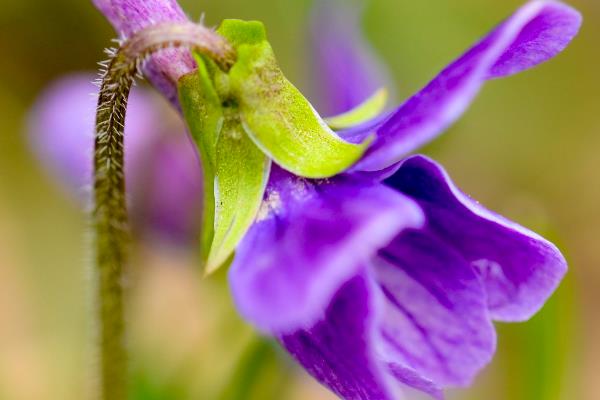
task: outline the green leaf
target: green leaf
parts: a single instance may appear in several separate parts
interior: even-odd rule
[[[388,98],[388,92],[385,88],[381,88],[361,104],[345,113],[324,119],[330,128],[337,130],[348,128],[368,121],[378,116],[383,110]]]
[[[240,117],[236,108],[225,108],[225,121],[218,141],[216,154],[215,193],[216,206],[215,221],[215,231],[207,265],[207,274],[219,268],[233,253],[237,245],[252,224],[260,207],[268,178],[271,162],[269,158],[258,149],[246,134],[241,124]]]
[[[199,56],[195,56],[198,66],[198,72],[187,75],[181,78],[179,82],[179,94],[180,102],[184,116],[190,131],[199,151],[202,160],[204,187],[204,202],[201,244],[201,254],[202,260],[207,260],[213,239],[214,231],[214,220],[215,210],[214,187],[216,160],[216,145],[223,123],[223,113],[220,100],[213,85],[205,61]]]
[[[220,86],[219,94],[230,96],[238,104],[241,114],[243,127],[255,144],[282,167],[300,176],[312,178],[323,178],[335,175],[343,171],[359,160],[371,140],[361,144],[355,144],[344,141],[333,132],[321,118],[303,95],[285,77],[278,66],[272,49],[267,40],[261,23],[229,20],[224,22],[218,32],[224,36],[236,47],[238,59],[228,75],[227,85]]]

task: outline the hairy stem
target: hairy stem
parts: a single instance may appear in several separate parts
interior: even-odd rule
[[[226,71],[235,63],[235,52],[226,40],[208,28],[190,23],[167,23],[146,28],[125,41],[118,50],[109,52],[111,56],[102,75],[96,119],[95,153],[94,158],[94,205],[93,216],[95,235],[99,323],[101,390],[101,398],[105,400],[124,400],[127,396],[127,359],[125,347],[125,326],[123,292],[123,278],[129,241],[129,235],[125,189],[124,164],[124,129],[128,97],[135,78],[143,69],[144,62],[154,53],[165,48],[186,47],[204,54],[213,59],[220,68]]]

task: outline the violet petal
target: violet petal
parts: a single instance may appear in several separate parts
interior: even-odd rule
[[[487,313],[485,292],[477,275],[458,252],[435,236],[428,228],[418,230],[407,229],[380,251],[374,262],[375,276],[385,299],[380,326],[382,336],[381,353],[389,363],[407,368],[416,375],[441,387],[468,385],[476,373],[490,361],[495,349],[495,332]]]
[[[230,282],[234,298],[242,315],[261,329],[270,332],[289,332],[302,327],[309,327],[322,316],[327,305],[340,286],[353,275],[361,265],[405,227],[419,226],[422,222],[420,210],[409,200],[395,191],[380,185],[365,184],[347,179],[342,179],[326,183],[303,180],[276,168],[272,173],[265,200],[257,221],[241,243],[230,271]]]
[[[533,232],[486,209],[465,195],[455,186],[441,166],[424,156],[414,156],[403,162],[395,175],[385,182],[416,201],[425,211],[428,228],[440,238],[459,252],[478,275],[485,288],[489,311],[493,319],[505,321],[521,321],[529,318],[538,311],[559,284],[567,269],[566,261],[560,252],[554,245]]]
[[[344,284],[327,308],[324,319],[309,329],[282,336],[280,340],[284,346],[301,365],[316,379],[345,400],[390,400],[398,398],[398,388],[394,391],[394,383],[390,373],[387,373],[385,364],[379,362],[372,337],[377,336],[375,320],[376,299],[370,278],[363,269],[363,274],[359,274]]]
[[[410,392],[412,388],[438,399],[444,398],[441,389],[430,381],[417,374],[414,370],[396,363],[387,361],[390,357],[381,353],[386,350],[379,325],[382,316],[383,304],[381,293],[370,275],[368,268],[362,267],[356,276],[343,285],[329,304],[322,320],[308,329],[302,329],[290,334],[280,336],[281,343],[300,364],[316,379],[342,398],[348,400],[391,400],[402,398],[401,392]]]
[[[456,61],[446,68],[427,86],[400,106],[394,114],[375,129],[377,138],[367,153],[353,169],[372,171],[383,169],[397,162],[408,153],[423,145],[437,136],[458,118],[466,109],[480,89],[485,80],[510,75],[530,68],[553,57],[563,50],[578,32],[581,22],[581,15],[574,9],[560,2],[538,0],[529,2]],[[374,130],[364,130],[357,140],[368,136]],[[340,136],[345,137],[344,132],[340,132]]]

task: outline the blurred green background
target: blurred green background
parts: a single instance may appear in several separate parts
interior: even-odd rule
[[[574,0],[570,3],[582,11],[585,19],[582,32],[567,51],[548,64],[511,78],[489,83],[464,118],[424,152],[441,161],[461,187],[485,205],[553,239],[566,254],[571,266],[569,277],[544,310],[529,323],[499,327],[499,352],[492,365],[481,374],[473,388],[452,393],[456,399],[600,400],[600,315],[600,50],[600,1]],[[25,136],[26,113],[39,92],[54,79],[69,72],[94,70],[114,31],[87,0],[4,0],[0,1],[0,321],[0,399],[86,399],[94,385],[90,286],[85,216],[55,183],[32,155]],[[132,399],[254,399],[315,400],[334,398],[292,365],[275,346],[256,339],[250,329],[237,319],[221,277],[200,283],[189,255],[170,249],[139,249],[135,259],[144,270],[130,292],[131,342],[134,384]],[[522,3],[517,0],[373,0],[368,3],[364,22],[367,36],[393,73],[399,96],[406,97],[428,81],[441,68]],[[285,73],[302,88],[311,87],[307,63],[307,22],[310,0],[181,0],[182,6],[196,19],[204,12],[209,25],[228,17],[263,20]]]

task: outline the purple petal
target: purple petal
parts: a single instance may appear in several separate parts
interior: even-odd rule
[[[487,77],[489,79],[509,76],[536,66],[552,58],[564,50],[578,33],[583,18],[579,12],[563,3],[556,1],[550,1],[544,2],[538,1],[538,3],[545,3],[543,11],[523,28],[508,50],[506,50],[489,71]]]
[[[236,257],[230,271],[230,281],[234,297],[241,314],[261,329],[270,332],[289,332],[302,327],[309,327],[322,316],[326,306],[340,286],[357,272],[363,263],[404,228],[421,225],[421,211],[409,200],[383,185],[364,185],[360,182],[344,179],[328,183],[303,180],[275,168],[268,187],[265,202],[257,220],[238,248]]]
[[[399,161],[402,157],[431,140],[443,131],[463,113],[480,89],[486,79],[496,78],[516,73],[532,67],[551,58],[563,50],[577,33],[581,23],[581,16],[577,11],[564,4],[554,1],[533,1],[528,3],[461,57],[444,70],[422,90],[407,101],[388,119],[376,130],[377,138],[363,159],[354,169],[371,171],[383,169]],[[365,130],[362,136],[366,137],[372,130]]]
[[[559,284],[567,269],[566,262],[559,250],[552,244],[536,234],[487,210],[458,190],[446,173],[438,164],[423,156],[414,156],[402,163],[397,173],[386,182],[404,194],[417,201],[426,213],[428,227],[442,240],[460,253],[478,275],[485,288],[489,311],[493,319],[505,321],[519,321],[528,319],[539,310]]]
[[[378,59],[370,45],[366,42],[362,34],[360,21],[363,7],[355,2],[332,0],[323,0],[315,2],[311,23],[311,45],[316,81],[315,88],[317,92],[316,103],[320,111],[329,115],[339,114],[347,111],[360,104],[377,90],[382,87],[389,86],[390,78],[383,64]]]
[[[184,22],[189,20],[178,4],[176,0],[92,0],[97,8],[102,12],[122,38],[126,38],[148,26],[163,22]],[[174,106],[178,104],[176,84],[182,76],[196,69],[196,65],[188,49],[166,49],[152,56],[145,68],[145,74],[155,87],[163,93]]]
[[[202,175],[199,161],[195,150],[179,121],[176,127],[165,125],[169,119],[157,100],[151,93],[144,89],[134,88],[129,101],[126,120],[125,137],[126,158],[125,163],[126,180],[133,222],[147,234],[158,234],[177,243],[192,241],[198,234],[197,220],[202,203]],[[89,203],[91,194],[94,122],[98,88],[91,83],[94,75],[80,74],[66,77],[56,82],[43,93],[34,105],[29,118],[29,142],[42,163],[66,189],[81,199],[82,204]]]
[[[370,279],[364,273],[358,275],[343,285],[327,308],[324,319],[308,330],[301,330],[289,335],[282,336],[280,340],[284,346],[311,375],[345,400],[391,400],[398,397],[398,389],[394,390],[394,386],[384,364],[379,362],[373,340],[377,335],[375,321],[376,301]]]
[[[343,286],[331,301],[323,317],[312,326],[282,336],[281,341],[288,351],[318,380],[345,399],[394,399],[400,387],[410,387],[438,398],[442,398],[441,387],[467,385],[481,368],[489,362],[495,349],[495,333],[488,314],[485,292],[477,275],[460,253],[436,237],[436,233],[425,229],[406,229],[368,262],[356,271],[356,276]]]
[[[348,400],[391,400],[401,398],[400,393],[408,391],[413,388],[439,399],[444,398],[440,389],[408,368],[385,361],[388,356],[382,354],[382,338],[379,325],[383,303],[378,289],[369,275],[366,267],[362,271],[341,287],[327,308],[324,318],[309,329],[301,330],[280,337],[281,343],[304,368],[320,382],[342,398]]]
[[[442,387],[468,385],[479,370],[490,361],[495,349],[495,333],[487,312],[485,292],[475,272],[459,253],[439,239],[426,228],[419,230],[408,230],[402,233],[380,252],[373,265],[377,281],[385,299],[380,325],[382,337],[382,353],[388,362],[397,366],[396,370],[413,375]]]

